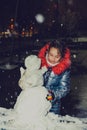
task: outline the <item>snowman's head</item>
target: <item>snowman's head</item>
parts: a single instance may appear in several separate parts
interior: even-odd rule
[[[26,69],[29,69],[31,71],[38,70],[40,68],[41,62],[40,58],[39,58],[35,55],[31,55],[27,57],[26,57],[25,61],[25,65]]]

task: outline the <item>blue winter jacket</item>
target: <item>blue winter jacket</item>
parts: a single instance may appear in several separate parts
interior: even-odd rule
[[[60,104],[57,102],[60,102],[60,99],[64,97],[69,93],[70,89],[70,69],[65,70],[62,74],[58,75],[54,74],[55,73],[50,70],[52,69],[48,69],[48,70],[44,75],[44,85],[48,90],[52,91],[52,92],[54,95],[54,101],[53,99],[52,104],[55,104],[56,105],[53,109],[55,108],[56,110],[52,110],[52,111],[56,111],[58,108],[56,107],[58,107],[57,103]]]

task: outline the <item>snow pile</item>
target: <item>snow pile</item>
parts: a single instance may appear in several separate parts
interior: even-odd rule
[[[25,59],[25,65],[26,69],[22,68],[20,68],[21,73],[21,77],[19,81],[19,85],[22,89],[22,91],[18,97],[15,106],[14,104],[14,109],[12,109],[0,108],[0,127],[1,129],[12,130],[39,130],[37,129],[44,130],[68,130],[66,129],[73,130],[78,130],[76,129],[83,130],[87,130],[87,120],[86,118],[80,119],[82,118],[76,118],[68,116],[59,116],[49,112],[49,111],[51,107],[51,103],[46,98],[48,93],[47,89],[43,86],[43,74],[46,70],[45,66],[43,69],[39,69],[40,67],[41,62],[39,58],[33,54]]]

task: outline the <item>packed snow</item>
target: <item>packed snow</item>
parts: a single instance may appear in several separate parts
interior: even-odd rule
[[[20,69],[21,76],[19,82],[19,86],[20,86],[22,90],[19,96],[18,97],[13,109],[0,108],[0,129],[11,130],[69,130],[87,130],[87,118],[80,118],[72,117],[68,115],[64,116],[56,115],[53,113],[49,112],[49,111],[51,107],[51,103],[46,98],[48,94],[48,93],[47,89],[43,86],[43,75],[46,71],[47,70],[44,66],[41,70],[40,68],[39,70],[41,62],[39,58],[35,55],[29,55],[25,60],[25,70],[22,66]]]

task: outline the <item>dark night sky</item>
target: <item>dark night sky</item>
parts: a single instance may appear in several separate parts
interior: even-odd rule
[[[2,25],[6,23],[6,22],[10,20],[10,18],[16,17],[16,21],[20,22],[21,23],[24,19],[27,23],[28,22],[32,19],[34,18],[37,13],[41,13],[41,9],[42,11],[44,1],[40,0],[1,0],[0,3],[0,25]],[[18,9],[17,6],[17,1],[18,3]],[[16,14],[16,10],[17,8],[17,12]]]
[[[16,21],[20,24],[25,24],[23,23],[27,24],[32,20],[34,19],[36,14],[38,13],[42,13],[44,12],[43,9],[46,3],[45,4],[46,0],[0,0],[0,27],[5,26],[3,25],[8,25],[11,18],[15,18],[16,16]],[[77,2],[76,8],[78,9],[79,6],[79,10],[82,16],[87,19],[87,0],[76,0]],[[17,6],[17,1],[18,3],[18,9]],[[16,14],[16,10],[17,8],[17,12]],[[47,5],[46,6],[47,8]]]

